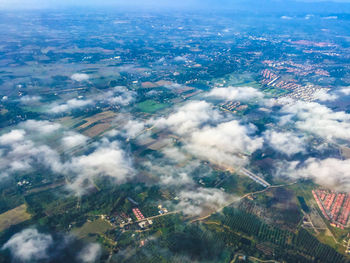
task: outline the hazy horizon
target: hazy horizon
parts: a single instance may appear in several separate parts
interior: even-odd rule
[[[0,3],[0,10],[32,9],[45,9],[68,8],[78,8],[82,7],[95,8],[111,7],[116,8],[131,8],[135,11],[145,9],[167,9],[172,8],[185,9],[224,9],[242,9],[240,8],[249,9],[276,10],[276,8],[281,8],[302,9],[304,5],[308,6],[320,3],[323,5],[331,6],[340,11],[346,11],[340,7],[350,3],[350,0],[289,0],[285,1],[277,0],[250,0],[246,1],[240,0],[235,0],[231,1],[225,0],[217,0],[219,1],[207,0],[202,1],[196,0],[185,0],[175,1],[165,0],[160,2],[155,0],[132,0],[127,2],[119,0],[108,0],[104,1],[88,0],[82,2],[70,0],[53,0],[49,1],[39,0],[2,0]],[[257,2],[253,5],[251,4]],[[332,12],[333,10],[328,10]]]

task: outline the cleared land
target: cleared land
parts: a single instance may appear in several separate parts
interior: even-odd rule
[[[113,229],[113,228],[110,223],[102,219],[96,219],[98,220],[90,221],[86,222],[82,227],[78,228],[72,230],[73,234],[80,238],[88,237],[91,234],[102,234],[111,229]]]
[[[31,216],[27,211],[26,212],[27,208],[26,204],[23,204],[19,206],[4,213],[0,214],[0,232],[8,228],[12,225],[15,225],[30,219],[32,217]]]

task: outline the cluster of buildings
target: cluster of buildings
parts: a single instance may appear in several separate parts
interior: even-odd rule
[[[23,180],[16,183],[18,184],[16,185],[21,186],[26,186],[32,184],[30,182],[26,180]]]
[[[291,98],[297,100],[301,100],[309,102],[311,102],[317,99],[317,98],[316,94],[322,90],[327,91],[329,90],[329,88],[325,88],[317,87],[312,85],[308,85],[308,86],[299,87],[293,90],[292,92],[285,95],[282,97],[286,97]]]
[[[292,61],[287,61],[277,62],[269,60],[264,60],[263,63],[275,69],[284,71],[288,73],[292,73],[299,76],[306,76],[312,74],[314,74],[322,76],[330,76],[329,72],[325,70],[306,63],[307,64],[299,64]]]
[[[139,209],[140,208],[134,208],[132,209],[133,213],[139,222],[138,224],[141,229],[143,229],[153,224],[153,221],[149,219],[145,219],[144,215],[143,215]]]
[[[314,197],[323,215],[326,219],[330,221],[332,226],[344,229],[347,225],[350,212],[350,195],[345,193],[339,193],[321,189],[317,189],[312,191]]]
[[[145,219],[145,218],[144,216],[138,208],[133,208],[132,210],[134,214],[138,221]]]
[[[159,209],[158,213],[161,215],[168,213],[168,210],[164,207],[162,205],[158,205],[158,209]]]
[[[264,69],[261,73],[262,77],[261,83],[266,86],[272,88],[276,88],[288,91],[288,93],[280,96],[280,97],[284,97],[291,98],[295,100],[301,100],[310,102],[316,100],[317,98],[316,94],[321,90],[328,91],[330,88],[325,88],[317,87],[313,85],[309,85],[303,86],[297,83],[295,79],[289,80],[281,80],[280,76],[277,75],[268,69]]]
[[[242,105],[241,102],[237,101],[231,101],[221,104],[221,108],[225,110],[231,111],[235,113],[238,111],[242,111],[247,109],[248,107],[248,105]]]

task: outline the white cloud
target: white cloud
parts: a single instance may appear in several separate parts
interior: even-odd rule
[[[185,214],[191,216],[197,216],[202,214],[206,209],[211,211],[219,209],[225,206],[234,201],[236,197],[231,196],[220,190],[215,188],[200,188],[193,190],[185,190],[179,193],[179,197],[180,201],[175,208],[180,210]]]
[[[38,102],[42,99],[41,98],[40,96],[31,96],[28,95],[21,97],[20,101],[25,104],[33,103]]]
[[[110,93],[111,94],[107,93],[108,97],[105,98],[109,101],[108,102],[114,105],[120,105],[124,106],[128,105],[136,99],[137,93],[134,91],[128,90],[127,88],[120,86],[119,87],[115,87]]]
[[[314,98],[320,101],[334,101],[338,99],[338,96],[334,94],[331,94],[326,91],[322,89],[317,91],[313,94]]]
[[[304,177],[313,178],[318,184],[335,189],[342,190],[347,192],[350,191],[350,160],[341,160],[333,158],[328,158],[323,160],[319,160],[311,158],[306,161],[306,167],[299,170],[297,172],[298,175]]]
[[[133,120],[129,120],[123,128],[123,130],[128,137],[134,137],[139,134],[144,130],[144,123],[142,122],[137,121]]]
[[[39,233],[38,230],[30,228],[31,229],[26,229],[14,235],[3,245],[2,249],[9,249],[13,257],[17,260],[24,262],[34,262],[32,261],[47,259],[48,257],[47,251],[53,243],[53,239],[50,235]]]
[[[27,172],[38,167],[45,167],[56,174],[63,174],[70,177],[72,181],[70,188],[78,194],[83,194],[85,190],[85,186],[89,187],[96,176],[108,176],[114,178],[114,183],[123,183],[134,175],[130,159],[120,147],[117,141],[109,141],[105,137],[91,146],[96,148],[88,154],[72,157],[67,154],[68,161],[62,161],[59,153],[50,147],[42,143],[41,135],[49,134],[60,128],[60,125],[46,121],[27,121],[18,125],[26,129],[16,129],[0,136],[0,177],[8,176],[16,172],[23,171]],[[62,144],[66,149],[85,144],[87,140],[86,136],[70,131],[65,131],[61,140]]]
[[[4,134],[0,136],[0,144],[5,145],[10,145],[16,142],[21,141],[23,140],[26,134],[25,130],[17,129],[16,130],[12,130],[11,132]]]
[[[188,159],[187,158],[185,154],[177,148],[175,147],[166,147],[161,150],[163,154],[173,162],[179,163],[182,162],[183,162]]]
[[[97,95],[93,98],[87,99],[78,99],[74,98],[60,104],[56,103],[51,104],[49,112],[54,113],[61,113],[76,109],[81,108],[98,103],[106,103],[110,105],[126,106],[133,102],[136,98],[137,94],[135,91],[129,90],[125,87],[119,86],[107,91]]]
[[[182,148],[189,153],[201,159],[204,159],[231,168],[236,165],[243,165],[246,161],[240,153],[252,153],[263,145],[263,139],[254,137],[257,128],[253,124],[244,125],[235,120],[231,120],[227,121],[224,116],[214,109],[212,104],[202,101],[194,101],[186,104],[178,109],[167,117],[151,121],[158,127],[169,129],[180,136],[184,145]]]
[[[274,149],[290,156],[295,154],[305,152],[305,138],[303,137],[299,137],[294,134],[290,132],[278,132],[269,130],[264,133],[265,140],[268,141],[272,148],[274,148]]]
[[[295,179],[313,179],[316,183],[320,185],[334,190],[341,191],[350,192],[350,160],[342,160],[334,158],[328,158],[321,160],[314,158],[310,158],[302,163],[298,161],[288,162],[284,162],[276,165],[277,169],[276,176],[288,177]]]
[[[61,125],[60,124],[48,121],[27,120],[19,125],[21,127],[31,132],[34,132],[42,134],[49,134],[54,132],[60,129],[61,127]]]
[[[99,259],[101,255],[101,246],[97,243],[92,243],[83,248],[82,250],[79,254],[78,256],[78,260],[84,263],[90,263],[97,262]]]
[[[197,128],[201,125],[206,122],[218,120],[220,118],[220,114],[214,110],[212,105],[206,102],[202,101],[194,101],[186,104],[178,109],[177,111],[166,118],[160,118],[153,122],[159,127],[167,127],[178,134],[182,135],[186,133],[190,132]]]
[[[350,140],[350,134],[349,132],[350,128],[350,115],[342,111],[336,112],[333,111],[327,107],[314,102],[299,102],[301,101],[284,106],[281,110],[282,113],[288,114],[282,117],[280,122],[282,125],[287,123],[294,122],[296,127],[302,130],[310,132],[329,140],[338,139]]]
[[[184,62],[188,59],[184,56],[178,56],[174,58],[174,61],[179,62]]]
[[[70,162],[65,164],[65,173],[69,174],[73,173],[77,176],[69,187],[78,194],[83,194],[85,190],[83,187],[97,176],[108,176],[114,178],[116,183],[123,183],[133,176],[133,170],[130,162],[127,158],[124,151],[119,146],[118,141],[111,142],[105,139],[98,146],[96,150],[89,154],[76,157],[73,157]]]
[[[62,143],[65,148],[68,149],[81,145],[85,144],[88,139],[89,138],[81,134],[73,132],[67,132],[64,135],[63,139],[62,137]]]
[[[89,105],[93,104],[93,100],[90,99],[86,100],[77,99],[73,98],[75,99],[71,99],[66,102],[62,104],[53,104],[50,109],[49,111],[52,113],[59,113],[66,112],[71,110],[85,107]]]
[[[254,125],[242,125],[236,120],[231,121],[222,123],[215,126],[207,126],[192,133],[188,142],[184,147],[187,151],[200,158],[203,158],[214,163],[231,167],[245,163],[245,160],[237,154],[244,153],[251,153],[263,146],[263,139],[248,136],[255,133],[256,129]]]
[[[161,183],[162,184],[166,186],[174,185],[181,186],[185,185],[189,185],[193,184],[193,180],[192,179],[187,173],[181,172],[179,173],[173,174],[171,175],[167,174],[163,175],[160,177]],[[172,167],[167,167],[168,169],[172,169]]]
[[[71,78],[71,79],[79,82],[84,81],[90,80],[89,79],[89,75],[82,73],[76,73],[72,75]]]
[[[345,95],[350,95],[350,87],[342,87],[344,88],[340,89],[341,90],[339,91]]]
[[[253,99],[262,99],[264,98],[264,94],[258,90],[254,88],[250,87],[234,87],[218,88],[216,87],[211,90],[206,96],[218,98],[224,100],[234,100],[245,101]]]

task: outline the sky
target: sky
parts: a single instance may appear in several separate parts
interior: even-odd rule
[[[214,0],[179,0],[175,1],[171,0],[131,0],[127,1],[123,0],[106,0],[102,1],[92,0],[30,0],[0,0],[0,9],[8,9],[27,8],[31,9],[52,8],[66,7],[103,6],[128,7],[149,8],[171,8],[175,7],[184,8],[194,7],[199,8],[212,8],[210,7],[224,8],[228,7],[233,8],[240,5],[245,2],[245,3],[254,1],[262,5],[268,5],[269,2],[274,4],[276,3],[283,4],[289,0]],[[329,2],[350,3],[350,0],[291,0],[297,2]]]

